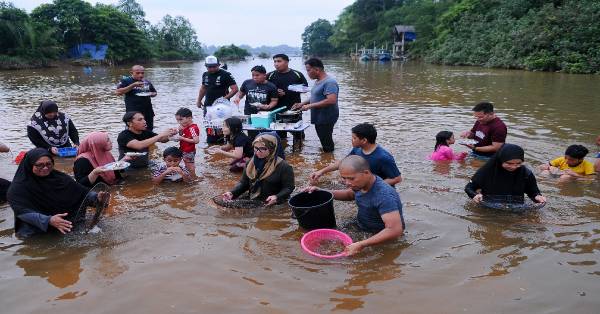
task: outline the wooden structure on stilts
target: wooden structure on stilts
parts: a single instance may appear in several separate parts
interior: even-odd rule
[[[411,25],[395,25],[393,28],[394,44],[392,52],[392,58],[395,60],[406,60],[407,56],[405,46],[406,43],[416,40],[416,36],[415,27]]]

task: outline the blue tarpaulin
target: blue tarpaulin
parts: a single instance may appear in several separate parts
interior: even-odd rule
[[[405,32],[404,35],[404,40],[407,41],[415,41],[416,39],[416,33],[412,32]]]
[[[108,45],[104,44],[97,44],[85,43],[72,47],[69,51],[69,57],[76,58],[89,57],[94,60],[104,60],[108,49]]]

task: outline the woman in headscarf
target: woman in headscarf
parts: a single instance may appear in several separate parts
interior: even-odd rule
[[[276,137],[270,134],[260,134],[253,142],[254,156],[248,163],[239,182],[232,191],[223,194],[223,200],[227,201],[238,197],[247,191],[250,199],[264,200],[267,206],[282,202],[288,198],[295,188],[294,183],[294,175],[292,167],[282,158],[277,156],[278,142]]]
[[[465,188],[465,192],[477,203],[481,202],[486,196],[509,196],[513,199],[522,200],[525,193],[532,200],[537,203],[546,203],[546,198],[541,193],[539,189],[534,175],[531,170],[523,166],[524,158],[524,150],[519,146],[512,144],[504,144],[498,152],[482,167],[477,171]]]
[[[102,182],[109,185],[115,185],[121,178],[119,171],[107,170],[103,166],[116,161],[111,152],[113,147],[110,138],[106,132],[92,132],[83,139],[79,147],[77,156],[73,166],[74,176],[78,183],[91,188],[98,182]],[[129,159],[126,155],[123,159]]]
[[[40,148],[35,148],[26,153],[17,170],[7,195],[8,201],[14,212],[15,222],[15,233],[22,238],[38,233],[43,233],[57,230],[64,234],[71,231],[73,225],[71,221],[75,216],[80,205],[86,197],[88,189],[75,181],[68,175],[54,169],[54,161],[52,156],[47,150]]]
[[[58,148],[68,147],[72,147],[69,137],[77,147],[79,144],[79,137],[77,129],[68,115],[62,112],[59,112],[57,104],[49,99],[41,102],[38,108],[31,118],[27,128],[27,134],[32,143],[37,147],[43,148],[49,150],[53,155],[58,155]]]

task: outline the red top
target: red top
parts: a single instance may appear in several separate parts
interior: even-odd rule
[[[180,136],[190,139],[191,139],[196,136],[200,136],[200,132],[199,127],[195,124],[191,124],[180,131]],[[185,153],[196,152],[196,145],[197,144],[180,141],[180,150]]]

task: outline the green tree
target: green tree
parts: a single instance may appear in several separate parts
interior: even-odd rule
[[[196,33],[188,19],[181,16],[174,17],[167,15],[156,25],[150,27],[150,35],[156,50],[155,53],[160,59],[188,59],[197,60],[203,56],[201,44],[198,40]]]
[[[116,6],[118,10],[128,15],[135,23],[138,28],[142,30],[146,30],[149,26],[149,22],[145,18],[145,12],[142,6],[134,0],[120,0]]]
[[[218,49],[214,54],[216,57],[222,60],[242,60],[246,57],[250,56],[251,55],[248,51],[233,44],[232,44],[228,46],[223,46]]]
[[[305,55],[310,55],[321,56],[331,54],[334,50],[332,45],[329,40],[333,33],[333,28],[330,22],[324,19],[319,19],[306,27],[302,35],[303,44],[302,45],[302,50]]]

